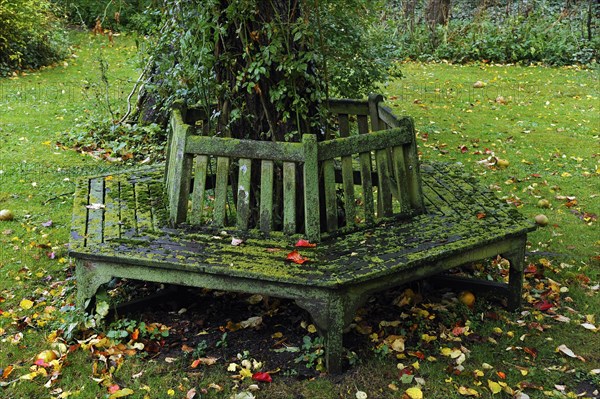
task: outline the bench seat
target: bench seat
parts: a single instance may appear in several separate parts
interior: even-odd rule
[[[422,185],[425,213],[407,219],[385,220],[377,225],[350,233],[325,236],[314,248],[293,248],[299,236],[286,236],[279,231],[269,234],[194,227],[183,224],[173,229],[164,195],[164,167],[141,169],[112,175],[91,177],[80,182],[76,193],[69,254],[76,262],[79,305],[87,306],[100,286],[116,277],[292,298],[309,313],[325,338],[327,367],[333,373],[341,371],[343,330],[351,321],[357,308],[373,293],[440,273],[463,264],[500,255],[510,261],[509,283],[480,281],[487,291],[493,289],[506,296],[510,308],[517,308],[520,302],[526,234],[535,227],[512,207],[496,199],[493,193],[477,184],[459,168],[439,163],[421,164]],[[287,261],[287,254],[294,250],[310,260],[302,264]],[[234,237],[244,241],[239,245],[231,245]]]

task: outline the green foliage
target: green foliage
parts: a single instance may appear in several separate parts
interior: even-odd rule
[[[201,4],[169,1],[163,9],[163,18],[160,33],[149,47],[148,57],[155,65],[156,77],[148,87],[162,102],[163,109],[167,110],[175,99],[184,98],[189,103],[202,103],[208,108],[218,102],[223,113],[214,115],[215,119],[227,120],[229,131],[240,125],[258,126],[261,118],[265,120],[258,136],[289,140],[297,137],[297,131],[317,130],[322,126],[319,113],[315,108],[329,95],[359,97],[369,92],[377,83],[387,80],[390,53],[377,22],[379,2],[356,0],[342,2],[330,0],[298,4],[299,9],[280,11],[281,1],[262,2],[254,0],[241,0],[229,2],[227,6],[213,0]],[[293,126],[292,129],[279,129],[280,125]]]
[[[158,20],[157,0],[107,0],[103,1],[91,0],[52,0],[63,12],[70,23],[78,25],[83,25],[89,28],[94,27],[98,19],[103,28],[118,31],[125,29],[135,30],[145,33],[152,32]]]
[[[324,362],[324,339],[321,337],[315,337],[314,339],[309,336],[303,336],[303,343],[301,349],[301,355],[296,358],[295,361],[297,363],[305,363],[307,368],[315,368],[320,371],[323,371],[325,367]]]
[[[397,54],[398,58],[426,61],[436,61],[445,60],[460,63],[486,60],[490,62],[505,63],[532,63],[539,62],[550,65],[590,64],[596,60],[600,49],[600,37],[593,32],[595,25],[587,26],[588,13],[594,14],[595,10],[582,3],[577,7],[567,10],[563,9],[564,4],[550,1],[544,2],[533,8],[519,11],[504,7],[487,7],[472,5],[464,5],[465,1],[458,1],[452,19],[447,25],[431,26],[423,23],[414,25],[413,29],[405,29],[409,24],[406,18],[393,19],[389,24],[398,44]]]
[[[0,76],[6,75],[15,70],[34,69],[59,61],[68,55],[68,47],[65,33],[59,20],[54,16],[52,4],[47,0],[0,0]]]

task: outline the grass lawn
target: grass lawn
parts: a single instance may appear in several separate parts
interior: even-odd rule
[[[129,318],[110,325],[72,310],[76,285],[67,253],[74,182],[79,176],[119,170],[122,166],[62,147],[63,135],[88,114],[104,114],[107,94],[120,109],[138,74],[134,36],[121,35],[111,47],[104,38],[73,33],[75,56],[51,68],[0,80],[0,209],[11,209],[15,220],[0,222],[0,397],[11,398],[310,398],[416,398],[421,391],[425,398],[568,398],[600,388],[599,281],[600,145],[600,92],[598,70],[512,66],[425,64],[403,64],[404,77],[383,89],[395,111],[415,117],[422,158],[458,162],[529,217],[544,213],[550,222],[529,236],[529,263],[523,312],[511,315],[495,302],[477,298],[472,310],[456,300],[457,293],[438,291],[425,287],[402,288],[376,297],[360,313],[347,337],[358,355],[351,357],[355,364],[342,376],[301,377],[295,370],[272,370],[267,362],[256,370],[272,371],[273,383],[267,384],[242,377],[252,368],[252,360],[266,361],[240,349],[240,359],[220,358],[212,365],[190,365],[200,357],[207,361],[227,345],[233,347],[240,332],[227,330],[227,315],[223,313],[223,327],[202,332],[220,338],[220,344],[205,348],[163,348],[158,355],[147,348],[161,342],[159,319],[152,330]],[[319,347],[307,316],[284,302],[281,306],[296,316],[287,320],[296,335],[310,337],[309,341],[290,342],[308,362],[319,363]],[[98,59],[106,61],[109,88],[102,83]],[[474,265],[476,273],[500,268],[496,259],[488,265]],[[248,307],[268,320],[273,314]],[[144,334],[145,349],[132,335]],[[108,331],[113,331],[114,341],[103,339]],[[282,339],[273,328],[273,342]],[[472,87],[477,80],[483,82],[483,88]],[[231,363],[237,364],[234,371],[227,371]]]

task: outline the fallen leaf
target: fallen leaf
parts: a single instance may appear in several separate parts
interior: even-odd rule
[[[566,346],[566,345],[563,344],[556,348],[557,353],[558,352],[560,352],[572,358],[576,358],[580,360],[585,362],[585,360],[584,358],[580,356],[575,354],[571,349]]]
[[[26,299],[22,299],[20,303],[20,307],[25,310],[31,309],[35,303],[30,300]]]
[[[195,388],[191,388],[186,394],[186,399],[191,399],[195,398],[196,394],[197,393]]]
[[[196,368],[200,365],[203,364],[209,366],[216,364],[218,360],[218,358],[212,357],[205,357],[194,360],[191,365],[191,368]]]
[[[256,381],[263,382],[272,382],[272,378],[268,372],[257,372],[253,374],[251,378]]]
[[[492,392],[494,394],[500,393],[502,391],[502,387],[497,382],[490,380],[488,380],[488,386],[489,388]]]
[[[355,395],[355,398],[358,399],[367,399],[368,397],[367,393],[363,391],[357,391]]]
[[[468,396],[479,397],[480,395],[476,390],[472,388],[468,388],[464,386],[460,386],[458,389],[459,394],[463,395],[464,396]]]
[[[109,396],[109,399],[115,399],[125,397],[134,394],[134,392],[132,389],[128,388],[124,388],[115,392]]]
[[[416,387],[413,387],[406,390],[405,393],[410,399],[423,399],[423,394],[420,388]]]
[[[295,247],[315,247],[318,245],[315,243],[310,243],[310,241],[304,239],[300,239],[296,242]]]
[[[596,331],[598,330],[595,325],[594,325],[590,323],[582,323],[581,326],[589,330]]]
[[[297,264],[302,264],[308,261],[309,261],[309,259],[305,257],[302,256],[298,251],[294,250],[287,255],[287,260],[291,261]]]
[[[232,237],[231,245],[234,246],[239,246],[245,242],[245,240],[238,238]]]

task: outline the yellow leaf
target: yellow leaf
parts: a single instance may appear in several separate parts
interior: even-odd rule
[[[480,396],[478,392],[474,389],[473,388],[469,388],[462,386],[458,389],[459,394],[463,395],[464,396],[469,396],[478,397]]]
[[[474,373],[475,376],[478,377],[482,377],[484,374],[484,372],[480,370],[475,370]]]
[[[412,399],[423,399],[423,394],[420,388],[416,387],[413,387],[408,389],[404,392]]]
[[[169,396],[173,396],[175,393],[176,392],[172,389],[169,389],[167,392],[167,393]]]
[[[491,380],[488,380],[488,385],[493,394],[496,394],[502,391],[502,387],[498,383]]]
[[[443,356],[450,356],[450,355],[453,351],[452,349],[447,347],[443,347],[440,351]]]
[[[26,299],[22,299],[20,303],[20,307],[25,310],[31,309],[32,308],[34,304],[31,300]]]
[[[427,334],[423,334],[421,338],[423,341],[428,342],[428,343],[437,339],[437,337],[436,336],[432,336]]]
[[[307,326],[307,331],[310,333],[316,333],[317,331],[316,327],[314,326],[316,325],[311,324]]]
[[[252,376],[252,372],[251,370],[246,368],[242,368],[240,371],[240,376],[241,374],[242,379],[247,378],[251,378]]]
[[[131,389],[129,388],[125,388],[115,392],[109,396],[109,399],[115,399],[124,397],[132,395],[135,392]],[[174,390],[173,393],[174,395]]]
[[[396,338],[392,343],[392,348],[393,350],[398,352],[402,352],[405,350],[404,339],[402,338]]]

